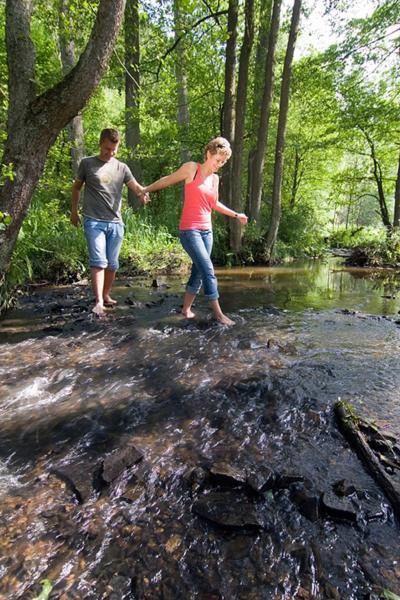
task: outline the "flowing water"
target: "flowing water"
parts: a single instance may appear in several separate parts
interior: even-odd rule
[[[164,287],[152,288],[149,280],[122,281],[114,290],[119,303],[104,320],[95,319],[88,311],[88,289],[84,286],[52,289],[38,288],[0,322],[0,531],[0,598],[26,600],[39,595],[43,579],[52,583],[51,599],[198,599],[202,600],[339,599],[380,598],[383,589],[400,594],[400,528],[390,504],[339,431],[332,409],[339,397],[350,401],[360,415],[374,420],[381,429],[400,438],[400,292],[400,281],[394,273],[346,269],[333,260],[285,267],[223,270],[218,273],[223,308],[237,323],[227,330],[210,320],[204,300],[199,300],[193,322],[179,316],[182,281],[163,278]],[[354,520],[299,510],[298,492],[318,499],[343,478],[355,487],[360,508]],[[217,494],[227,500],[222,512],[233,518],[244,512],[244,526],[211,523],[194,509],[196,503]],[[103,461],[133,447],[141,452],[108,477]],[[274,483],[253,494],[239,480],[242,473],[259,481],[272,475]],[[209,475],[222,472],[238,473],[237,482]]]

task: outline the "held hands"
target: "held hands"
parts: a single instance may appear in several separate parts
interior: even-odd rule
[[[243,213],[236,213],[236,214],[235,218],[239,220],[242,225],[246,225],[248,221],[248,217]]]
[[[141,203],[144,205],[149,204],[147,203],[151,202],[151,199],[148,192],[145,191],[145,188],[141,188],[143,189],[138,193],[138,197]]]

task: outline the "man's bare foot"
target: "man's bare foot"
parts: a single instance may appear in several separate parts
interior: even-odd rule
[[[96,303],[92,310],[92,311],[96,316],[101,317],[105,316],[106,314],[104,307],[102,303],[98,302],[99,303]]]
[[[184,316],[189,319],[193,318],[195,317],[195,313],[190,309],[186,309],[188,310],[182,310],[181,313]]]
[[[220,315],[215,315],[215,319],[220,323],[223,325],[227,326],[231,326],[235,324],[235,322],[227,317],[227,316],[221,313]]]
[[[113,306],[117,304],[117,301],[110,297],[110,296],[106,296],[103,298],[104,304],[104,306]]]

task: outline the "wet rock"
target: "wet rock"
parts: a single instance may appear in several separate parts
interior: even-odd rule
[[[50,473],[58,478],[65,483],[72,493],[76,501],[80,504],[85,503],[94,491],[93,479],[93,475],[86,464],[78,463],[53,467],[50,469]]]
[[[129,598],[133,597],[132,593],[134,585],[131,578],[119,574],[115,574],[110,580],[108,584],[107,588],[109,592],[107,595],[107,600],[121,600],[121,598]]]
[[[341,520],[355,522],[357,518],[357,511],[354,506],[350,501],[343,497],[341,498],[332,492],[325,492],[322,497],[322,504],[327,515],[333,518]]]
[[[333,489],[336,495],[341,497],[354,495],[353,494],[357,491],[356,490],[355,486],[344,479],[335,482],[332,486]]]
[[[247,480],[247,475],[244,470],[224,462],[218,462],[213,465],[209,468],[210,476],[212,482],[218,485],[225,485],[230,486],[245,485]]]
[[[258,466],[253,470],[247,469],[247,473],[246,482],[247,486],[252,490],[258,493],[262,493],[269,489],[273,488],[275,481],[275,474],[272,470],[267,467],[262,466]]]
[[[243,493],[231,491],[213,492],[204,496],[195,502],[192,507],[192,511],[199,516],[219,526],[231,529],[254,529],[258,530],[263,529],[264,525],[262,518],[258,513],[256,505]]]
[[[128,305],[134,307],[132,308],[143,309],[145,306],[146,305],[142,302],[135,300],[130,297],[127,297],[124,302]]]
[[[316,491],[307,489],[303,484],[297,484],[292,487],[290,498],[297,506],[300,513],[308,519],[313,522],[319,519],[321,512],[320,494]]]
[[[281,473],[277,475],[275,483],[274,488],[279,489],[289,489],[292,484],[299,483],[304,483],[304,478],[302,475],[294,473]]]
[[[128,444],[125,448],[117,449],[110,454],[103,462],[101,476],[106,483],[109,483],[117,478],[125,469],[139,462],[143,459],[143,454],[133,445]]]
[[[192,493],[196,493],[203,488],[208,478],[208,474],[203,468],[199,467],[195,467],[184,474],[184,478],[187,482],[191,488]]]

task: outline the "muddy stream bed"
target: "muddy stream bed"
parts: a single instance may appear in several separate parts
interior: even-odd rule
[[[201,298],[196,307],[196,318],[190,322],[179,315],[183,282],[178,278],[160,278],[156,289],[150,279],[120,280],[114,291],[119,305],[100,320],[90,314],[90,294],[86,284],[57,288],[35,287],[0,323],[0,599],[28,599],[38,598],[45,580],[52,588],[49,599],[223,600],[379,599],[389,592],[400,595],[400,526],[392,506],[339,429],[332,407],[339,398],[347,400],[363,416],[400,440],[400,279],[393,273],[343,268],[337,259],[272,268],[220,270],[221,305],[237,325],[228,329],[213,323]]]

